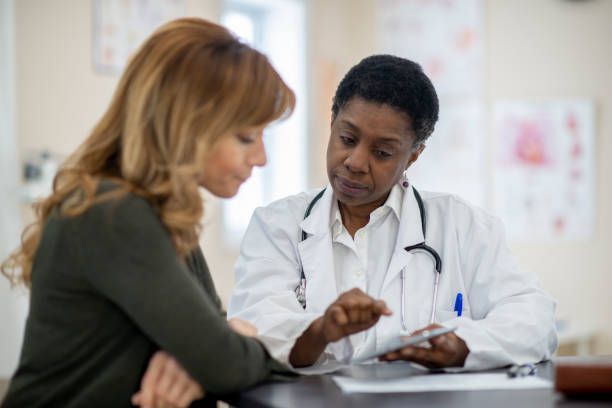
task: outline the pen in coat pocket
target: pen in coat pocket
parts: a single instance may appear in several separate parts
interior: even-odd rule
[[[462,315],[463,304],[462,293],[460,292],[458,292],[455,299],[454,310],[457,314],[458,318],[459,317]]]

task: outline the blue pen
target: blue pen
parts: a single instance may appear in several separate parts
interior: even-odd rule
[[[462,314],[463,305],[462,307],[463,302],[462,295],[459,291],[456,296],[454,307],[454,311],[456,312],[458,317],[460,317]]]

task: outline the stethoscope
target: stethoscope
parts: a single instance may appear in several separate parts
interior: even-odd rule
[[[418,205],[421,219],[422,230],[424,241],[404,248],[408,252],[419,251],[423,251],[431,255],[435,264],[435,275],[430,320],[430,324],[435,323],[435,318],[438,290],[442,266],[442,260],[438,253],[431,247],[426,244],[426,216],[422,199],[417,190],[413,188],[414,195]],[[300,283],[295,289],[296,296],[298,301],[305,310],[306,306],[306,279],[303,268],[301,268]],[[405,317],[406,313],[405,308],[405,286],[406,282],[405,273],[405,267],[401,272],[401,318],[402,328],[406,333],[408,330]],[[324,194],[325,190],[324,188],[313,199],[309,204],[304,215],[304,220],[309,216],[314,206]],[[301,242],[307,238],[307,233],[302,230],[301,237]]]

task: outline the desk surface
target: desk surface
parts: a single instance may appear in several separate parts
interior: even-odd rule
[[[612,406],[612,401],[594,401],[566,400],[552,390],[455,391],[416,393],[370,394],[343,394],[331,379],[331,375],[319,375],[315,376],[304,376],[292,382],[263,384],[235,396],[227,401],[230,405],[238,407],[348,407],[352,408],[371,407],[381,408],[394,407],[480,407],[513,408],[580,407],[591,408]],[[539,364],[538,375],[549,380],[553,378],[553,363]]]

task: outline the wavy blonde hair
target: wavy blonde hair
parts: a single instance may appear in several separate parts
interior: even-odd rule
[[[130,192],[140,195],[150,202],[168,231],[179,255],[185,255],[197,246],[203,209],[197,181],[211,146],[221,137],[242,128],[260,126],[292,113],[296,98],[263,54],[241,42],[223,27],[200,19],[187,18],[173,21],[161,27],[143,44],[130,61],[121,78],[111,104],[89,136],[63,164],[55,177],[51,195],[33,205],[36,219],[22,234],[21,246],[2,263],[0,270],[14,284],[31,285],[33,262],[46,220],[56,207],[64,216],[75,216],[83,213],[96,202]],[[102,179],[112,179],[122,187],[108,194],[97,195],[98,185]]]

